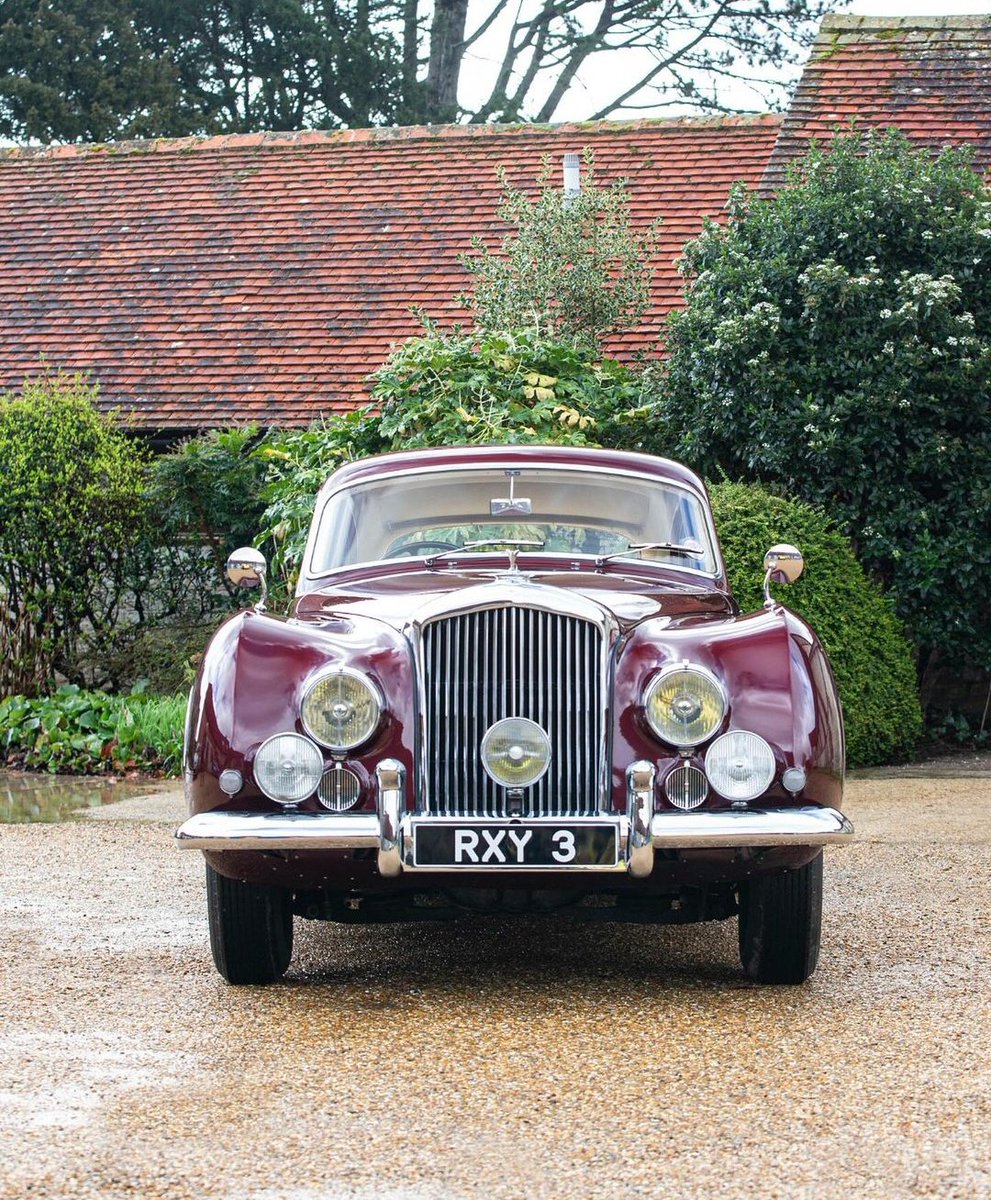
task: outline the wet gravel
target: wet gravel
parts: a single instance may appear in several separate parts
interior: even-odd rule
[[[0,1197],[228,1197],[246,1200],[436,1200],[605,1197],[962,1198],[991,1197],[991,925],[989,919],[991,779],[980,771],[955,777],[854,779],[847,806],[862,837],[856,846],[828,851],[823,955],[816,976],[802,989],[751,986],[738,970],[733,923],[682,928],[580,925],[536,919],[354,928],[297,923],[297,954],[286,982],[270,988],[230,989],[214,972],[207,945],[201,856],[172,848],[169,823],[182,812],[174,793],[138,797],[68,825],[0,825]]]

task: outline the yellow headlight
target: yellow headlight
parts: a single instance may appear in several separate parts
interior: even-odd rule
[[[382,701],[377,688],[367,677],[354,670],[343,668],[320,676],[309,687],[302,700],[301,716],[304,727],[316,741],[335,751],[345,751],[356,747],[367,740],[377,728],[382,712]]]
[[[648,689],[644,701],[645,714],[651,727],[660,739],[678,747],[694,746],[710,738],[718,729],[725,715],[726,703],[722,687],[714,677],[700,667],[680,666],[666,669],[655,678]]]

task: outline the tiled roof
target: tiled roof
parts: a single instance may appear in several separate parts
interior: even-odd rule
[[[836,15],[825,17],[764,176],[763,191],[771,191],[783,183],[787,164],[805,153],[812,138],[828,142],[836,128],[855,120],[860,128],[897,126],[918,144],[938,148],[948,144],[970,143],[975,149],[975,164],[984,171],[991,165],[991,16],[955,17],[871,17]]]
[[[362,397],[362,380],[383,361],[392,343],[418,331],[408,308],[415,305],[445,323],[457,314],[452,298],[469,280],[457,260],[477,233],[495,242],[504,233],[494,215],[502,194],[495,169],[504,164],[514,184],[532,187],[543,154],[552,155],[558,173],[562,153],[591,146],[600,180],[628,179],[637,220],[664,219],[651,311],[645,323],[611,348],[620,355],[656,341],[663,315],[680,302],[681,282],[673,263],[706,214],[718,214],[734,181],[758,182],[779,128],[778,117],[660,120],[547,127],[452,127],[232,137],[0,152],[0,388],[15,387],[44,360],[52,367],[93,372],[106,405],[119,406],[136,429],[185,429],[244,421],[302,425],[319,414],[350,407]]]

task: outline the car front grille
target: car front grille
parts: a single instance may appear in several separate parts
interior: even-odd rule
[[[433,814],[480,817],[593,815],[598,811],[600,766],[603,732],[602,690],[604,646],[601,630],[591,621],[535,609],[508,605],[453,615],[430,623],[422,630],[422,666],[426,704],[422,811]],[[551,738],[552,756],[548,773],[511,802],[507,789],[491,781],[481,764],[480,749],[484,733],[495,721],[512,716],[526,717],[540,725]]]

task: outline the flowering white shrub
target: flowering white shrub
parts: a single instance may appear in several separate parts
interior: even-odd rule
[[[991,670],[991,232],[991,202],[965,151],[947,150],[937,157],[914,149],[898,134],[839,136],[828,150],[815,148],[774,200],[759,200],[740,188],[731,197],[728,225],[711,224],[686,248],[687,308],[669,322],[668,363],[658,415],[658,449],[683,456],[705,473],[763,482],[780,492],[824,505],[852,536],[862,563],[887,586],[926,663],[934,652],[971,658]]]

